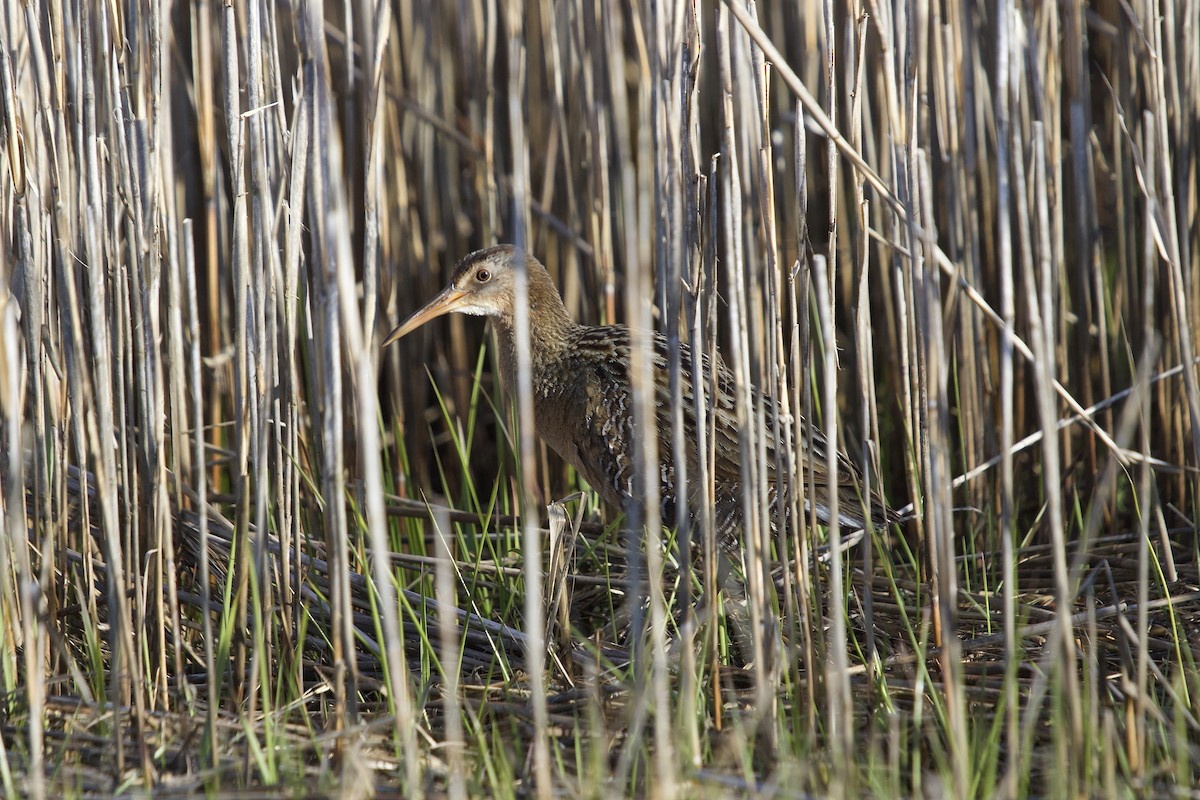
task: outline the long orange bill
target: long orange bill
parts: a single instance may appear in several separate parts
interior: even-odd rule
[[[467,293],[451,284],[442,291],[423,307],[414,313],[391,332],[383,342],[384,347],[391,344],[435,318],[454,311],[460,306]]]

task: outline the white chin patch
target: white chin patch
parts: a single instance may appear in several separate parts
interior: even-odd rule
[[[462,305],[455,309],[457,312],[465,314],[479,316],[489,316],[494,313],[494,309],[479,305]]]

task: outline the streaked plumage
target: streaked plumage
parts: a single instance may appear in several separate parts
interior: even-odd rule
[[[629,373],[631,348],[628,328],[618,325],[594,327],[573,324],[546,269],[533,256],[527,256],[533,401],[539,436],[585,478],[607,503],[622,509],[630,499],[634,472],[632,394]],[[490,317],[498,330],[501,369],[506,387],[515,386],[516,358],[513,318],[517,251],[509,245],[501,245],[470,254],[457,264],[450,286],[388,335],[386,346],[437,316],[454,311]],[[740,540],[742,498],[739,484],[742,478],[733,375],[719,364],[716,370],[716,396],[710,421],[715,435],[714,456],[709,465],[715,485],[714,508],[718,540],[733,548]],[[663,519],[673,520],[675,497],[674,462],[668,438],[672,430],[671,416],[676,402],[669,392],[667,339],[655,334],[653,348]],[[692,380],[692,352],[686,344],[681,346],[684,378],[681,398],[689,476],[689,508],[697,508],[702,489],[697,483],[696,416]],[[849,460],[838,453],[839,518],[843,525],[858,528],[865,526],[861,478]],[[823,522],[829,522],[828,497],[833,488],[826,469],[826,443],[819,431],[813,431],[815,453],[800,452],[800,460],[816,475],[816,515]],[[771,498],[788,487],[775,477],[775,441],[768,433],[766,462]],[[752,388],[754,401],[763,400],[765,430],[772,431],[778,407],[771,397]],[[872,497],[873,524],[883,525],[893,515],[878,497]],[[701,355],[703,374],[712,376],[708,357]]]

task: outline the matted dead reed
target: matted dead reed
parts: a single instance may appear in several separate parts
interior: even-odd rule
[[[153,793],[507,796],[1190,796],[1200,778],[1200,579],[1197,544],[1200,407],[1195,339],[1200,330],[1200,2],[1019,4],[466,2],[149,4],[8,1],[0,11],[0,683],[0,783],[7,795]],[[710,513],[663,520],[653,493],[628,521],[605,507],[535,437],[529,402],[501,393],[482,324],[450,318],[382,352],[382,334],[443,284],[455,259],[493,241],[513,241],[545,262],[577,320],[655,329],[725,362],[741,386],[769,389],[785,412],[776,431],[741,393],[748,520],[769,520],[765,441],[784,442],[776,471],[800,485],[803,418],[837,442],[910,521],[852,544],[850,531],[815,525],[794,495],[782,530],[751,523],[743,533],[748,630],[725,624],[716,583]],[[639,430],[639,464],[681,441],[682,427]],[[634,357],[638,421],[652,405]]]

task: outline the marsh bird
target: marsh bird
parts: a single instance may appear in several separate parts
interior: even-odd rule
[[[388,346],[433,319],[451,312],[490,317],[498,335],[500,367],[505,388],[516,387],[517,347],[514,323],[517,272],[523,257],[527,274],[529,337],[534,414],[539,436],[590,484],[606,503],[624,511],[634,501],[635,427],[630,371],[631,345],[630,332],[624,325],[590,326],[574,324],[545,267],[537,259],[506,244],[477,251],[458,261],[449,285],[390,333],[383,343]],[[741,464],[734,377],[723,365],[713,369],[707,357],[701,354],[702,373],[715,392],[709,415],[715,442],[709,466],[716,492],[712,499],[717,541],[735,557],[740,548],[743,509]],[[695,393],[691,379],[693,354],[688,344],[680,344],[683,377],[680,397],[673,397],[668,385],[668,339],[656,332],[652,342],[655,407],[659,444],[659,473],[663,520],[675,520],[676,493],[671,414],[681,406],[686,447],[689,511],[693,513],[706,498],[698,476]],[[836,484],[827,471],[827,441],[817,429],[812,431],[813,451],[808,451],[803,432],[808,423],[802,419],[797,461],[815,476],[815,494],[804,498],[806,512],[811,504],[819,521],[830,522],[830,497],[836,491],[841,526],[864,529],[869,514],[874,525],[883,526],[896,516],[873,491],[865,504],[861,477],[851,462],[839,452]],[[786,476],[775,472],[777,442],[768,433],[765,458],[771,514],[776,514],[778,493],[791,491]],[[757,389],[751,389],[751,398],[764,409],[764,430],[772,432],[778,411],[774,399]]]

